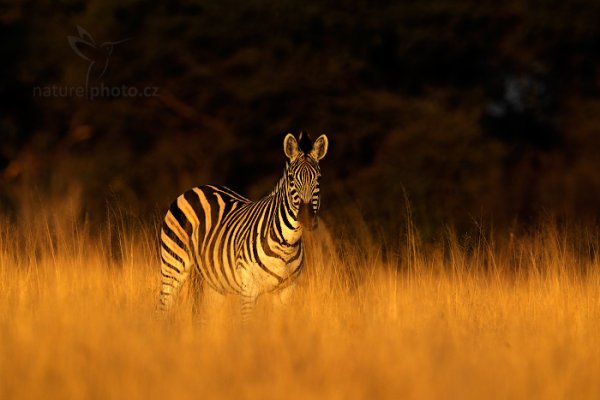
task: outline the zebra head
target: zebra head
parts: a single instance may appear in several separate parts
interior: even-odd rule
[[[289,160],[286,166],[287,182],[287,194],[293,216],[299,221],[303,228],[311,230],[317,226],[317,215],[320,205],[320,198],[319,183],[321,176],[319,162],[326,154],[328,147],[328,137],[323,134],[313,142],[306,133],[300,132],[298,140],[291,134],[287,134],[284,140],[284,151]]]

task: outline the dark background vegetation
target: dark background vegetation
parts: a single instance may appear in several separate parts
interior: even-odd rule
[[[600,50],[600,3],[596,1],[440,1],[362,2],[248,1],[37,1],[14,1],[0,5],[0,213],[15,217],[26,193],[60,203],[62,198],[78,198],[83,218],[102,224],[111,207],[153,222],[180,192],[199,183],[221,183],[257,199],[268,192],[280,175],[284,164],[282,141],[285,133],[306,129],[314,136],[326,132],[330,139],[329,155],[322,161],[323,217],[344,218],[343,209],[359,209],[369,227],[378,232],[397,232],[405,215],[405,198],[409,198],[414,216],[426,236],[433,236],[448,224],[467,231],[483,220],[500,229],[529,224],[545,214],[595,223],[600,195]],[[82,97],[34,97],[34,87],[72,87],[85,85],[87,63],[71,50],[66,36],[76,35],[79,24],[99,42],[132,39],[115,47],[102,82],[105,86],[158,87],[158,97],[134,98],[120,96],[90,100]]]

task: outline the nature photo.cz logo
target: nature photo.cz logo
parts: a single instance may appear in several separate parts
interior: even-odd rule
[[[68,42],[71,48],[77,55],[88,63],[85,80],[85,86],[37,86],[33,88],[33,97],[85,97],[91,100],[101,97],[111,98],[120,97],[153,97],[158,96],[158,87],[152,86],[140,88],[126,85],[114,86],[108,86],[103,83],[102,79],[108,70],[111,57],[117,47],[131,40],[131,38],[128,38],[116,41],[108,41],[98,44],[89,32],[80,26],[77,26],[78,36],[67,36]]]

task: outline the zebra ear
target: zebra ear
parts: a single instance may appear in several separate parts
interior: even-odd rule
[[[284,150],[285,154],[289,159],[293,159],[298,153],[299,151],[298,144],[293,134],[289,133],[285,136],[284,143]]]
[[[328,149],[328,140],[327,136],[324,134],[320,136],[314,141],[312,151],[311,149],[310,155],[317,160],[321,160],[326,154]]]

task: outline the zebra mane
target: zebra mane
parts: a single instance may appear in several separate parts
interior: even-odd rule
[[[286,161],[286,164],[285,164],[283,176],[279,179],[275,187],[271,192],[269,195],[270,196],[274,195],[280,192],[283,187],[284,187],[288,171],[290,166],[289,161]]]

